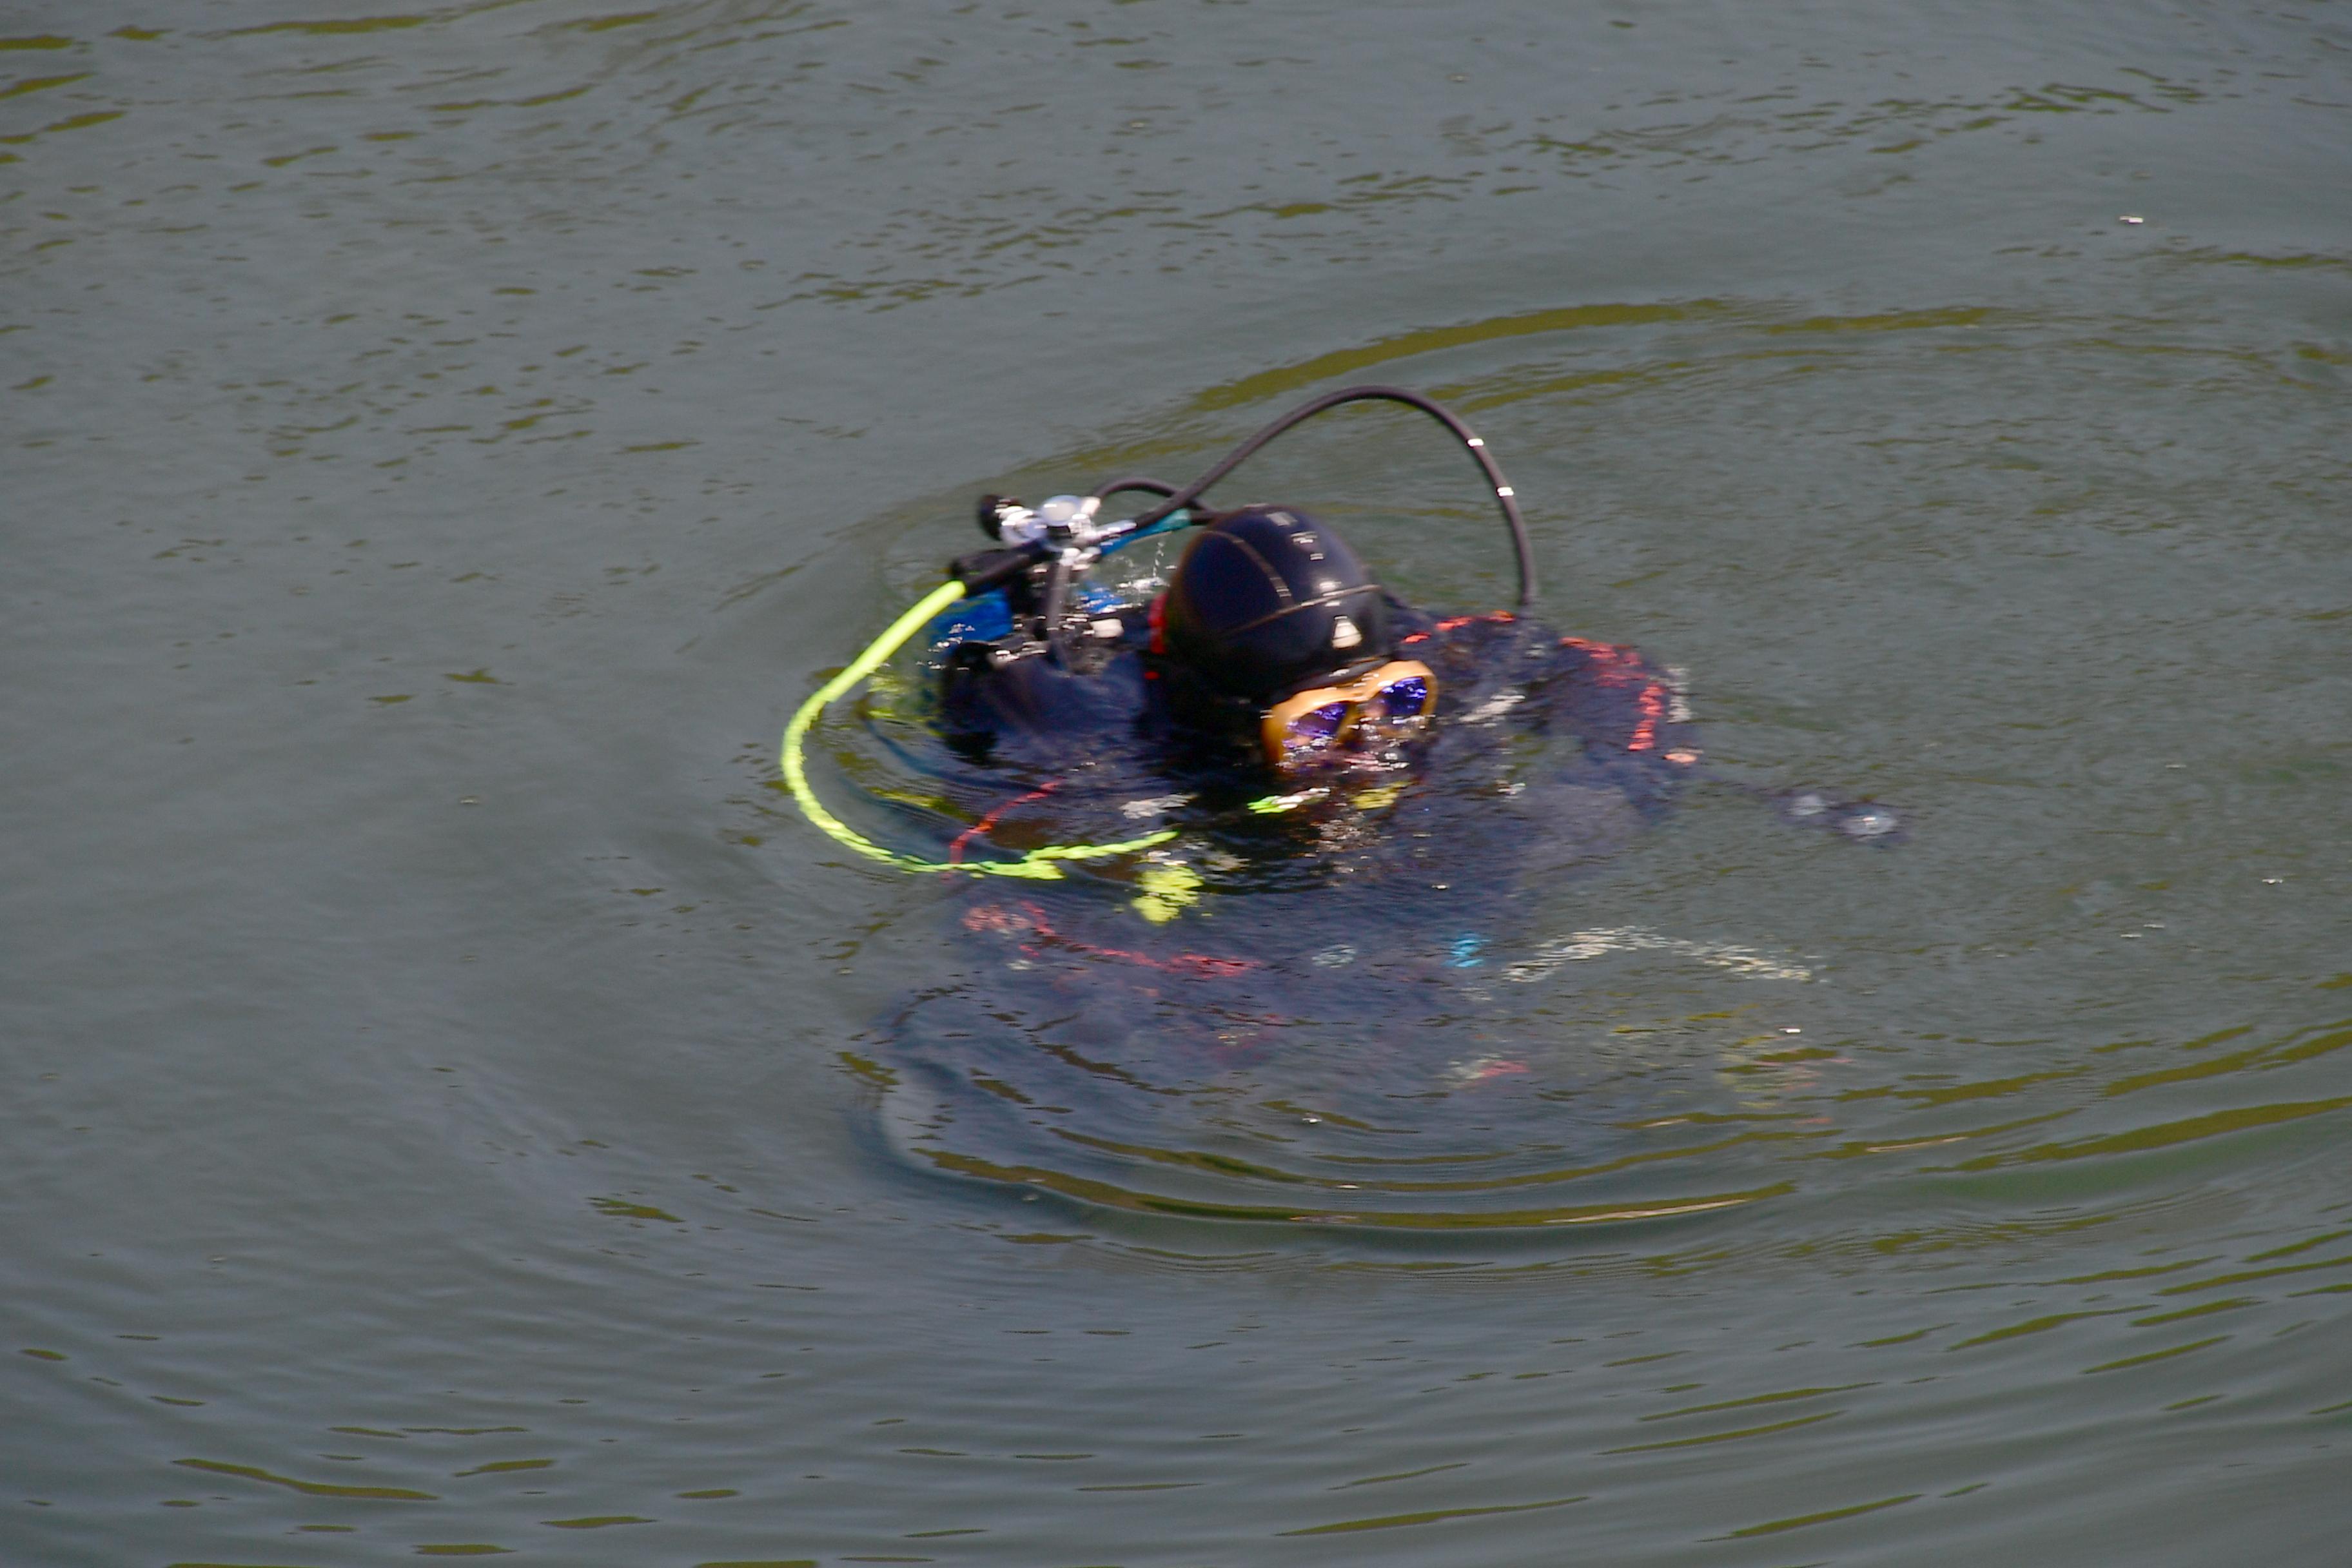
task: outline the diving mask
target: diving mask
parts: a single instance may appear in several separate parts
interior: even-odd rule
[[[1398,741],[1421,727],[1436,704],[1436,685],[1430,668],[1417,660],[1399,659],[1387,662],[1349,681],[1320,685],[1294,693],[1267,710],[1261,721],[1261,739],[1267,759],[1277,767],[1296,767],[1342,755],[1362,753]]]

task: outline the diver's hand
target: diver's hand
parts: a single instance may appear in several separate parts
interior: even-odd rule
[[[1906,825],[1903,816],[1891,806],[1867,799],[1845,800],[1815,786],[1800,787],[1760,793],[1785,822],[1831,831],[1855,841],[1885,845],[1898,842],[1906,836]]]

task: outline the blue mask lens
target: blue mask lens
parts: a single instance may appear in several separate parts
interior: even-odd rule
[[[1351,705],[1345,702],[1334,702],[1309,710],[1296,717],[1290,721],[1286,736],[1286,746],[1305,749],[1319,749],[1329,744],[1347,721]]]
[[[1419,717],[1425,711],[1430,700],[1429,684],[1423,677],[1411,676],[1397,680],[1381,689],[1376,698],[1382,714],[1391,721],[1403,721]]]

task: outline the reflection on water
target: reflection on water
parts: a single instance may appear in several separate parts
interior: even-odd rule
[[[1674,953],[1709,967],[1756,978],[1801,982],[1813,978],[1804,966],[1732,944],[1696,942],[1665,936],[1640,928],[1609,928],[1577,931],[1537,944],[1531,956],[1507,965],[1507,978],[1522,983],[1542,979],[1563,964],[1599,957],[1613,952],[1643,951]]]

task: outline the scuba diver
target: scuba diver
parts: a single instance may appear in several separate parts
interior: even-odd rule
[[[1004,657],[998,642],[951,641],[939,659],[938,726],[959,754],[1034,784],[992,815],[985,834],[996,844],[1021,843],[1024,818],[1103,834],[1141,816],[1138,797],[1202,841],[1203,875],[1247,869],[1250,886],[1421,873],[1419,894],[1447,893],[1457,875],[1486,883],[1489,894],[1528,872],[1614,849],[1668,806],[1699,758],[1678,680],[1630,648],[1556,634],[1514,610],[1438,618],[1391,595],[1334,529],[1292,508],[1250,505],[1202,521],[1162,588],[1142,603],[1103,605],[1088,616],[1079,655]],[[1181,850],[1158,850],[1160,896],[1138,907],[1164,918]]]
[[[910,870],[1051,881],[1081,872],[1135,889],[1129,907],[1155,925],[1208,909],[1203,895],[1381,888],[1384,918],[1445,926],[1456,962],[1489,944],[1496,911],[1519,886],[1622,851],[1702,770],[1679,672],[1654,667],[1631,647],[1556,634],[1528,615],[1537,593],[1532,554],[1514,492],[1482,440],[1441,404],[1402,388],[1362,385],[1324,395],[1275,421],[1185,488],[1136,477],[1030,508],[1001,496],[982,497],[978,521],[996,546],[955,560],[943,584],[804,703],[785,732],[785,784],[815,824],[847,847]],[[1520,590],[1514,609],[1437,618],[1391,595],[1335,530],[1298,510],[1266,504],[1215,511],[1200,498],[1270,440],[1324,410],[1367,399],[1400,403],[1430,415],[1459,439],[1486,478],[1512,541]],[[818,715],[919,634],[926,652],[918,717],[950,755],[917,762],[932,782],[935,816],[955,825],[942,851],[927,858],[886,849],[825,810],[808,784],[801,750]],[[1771,801],[1784,817],[1865,841],[1892,842],[1900,825],[1887,807],[1806,791],[1773,792],[1716,779]],[[1172,567],[1106,586],[1104,576],[1188,526],[1194,531]],[[1280,915],[1286,931],[1328,931],[1339,912],[1320,899]],[[1157,494],[1159,504],[1129,520],[1097,521],[1105,499],[1126,490]],[[1015,914],[978,917],[1013,930],[1045,927],[1033,902]]]
[[[1559,633],[1534,618],[1535,567],[1514,492],[1480,438],[1436,402],[1377,385],[1327,394],[1276,421],[1185,488],[1136,477],[1032,506],[987,495],[977,510],[992,546],[950,563],[949,578],[804,700],[785,731],[783,785],[821,831],[861,858],[971,888],[947,908],[967,942],[938,975],[877,1026],[887,1121],[909,1152],[944,1170],[1103,1197],[1127,1182],[1138,1152],[1239,1137],[1249,1149],[1278,1145],[1301,1119],[1378,1144],[1401,1103],[1414,1106],[1411,1134],[1428,1147],[1482,1147],[1492,1108],[1508,1094],[1560,1092],[1500,982],[1538,980],[1568,960],[1621,947],[1663,948],[1739,974],[1803,978],[1753,951],[1619,929],[1531,942],[1530,911],[1584,902],[1559,890],[1577,871],[1624,853],[1706,771],[1679,675],[1628,647]],[[1490,486],[1514,545],[1519,594],[1510,609],[1438,616],[1395,595],[1329,523],[1287,505],[1206,506],[1201,497],[1270,439],[1326,409],[1361,399],[1402,403],[1432,416],[1463,443]],[[834,815],[809,784],[805,744],[824,710],[880,673],[862,710],[866,733],[919,782],[861,799],[859,816],[929,849],[890,847]],[[1714,780],[1770,801],[1784,817],[1868,842],[1893,842],[1901,827],[1885,806]],[[1129,489],[1159,498],[1133,518],[1099,521],[1104,500]],[[1141,1157],[1192,1170],[1192,1152]],[[912,644],[915,668],[884,668]]]

